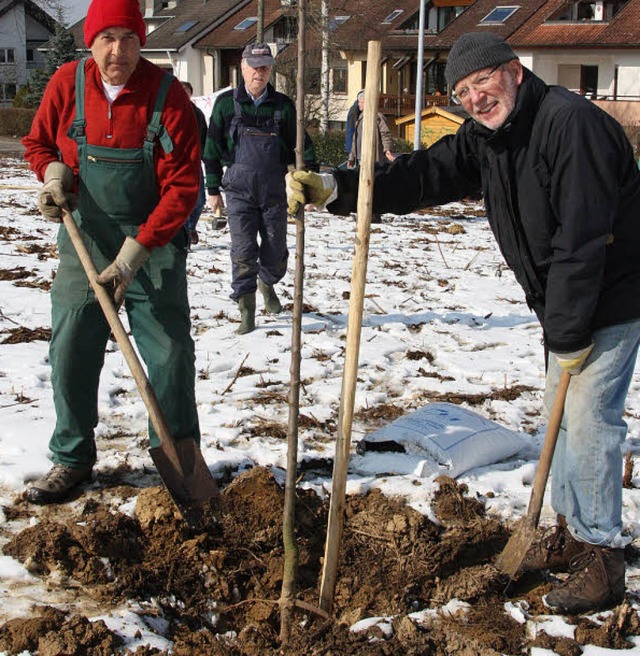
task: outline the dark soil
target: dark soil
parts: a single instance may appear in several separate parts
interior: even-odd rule
[[[569,655],[581,653],[581,643],[621,649],[631,645],[624,636],[640,634],[638,615],[624,603],[600,625],[579,617],[575,640],[538,634],[533,642],[522,625],[504,611],[505,600],[525,599],[532,613],[543,612],[538,599],[548,582],[530,579],[509,586],[492,564],[509,537],[506,528],[485,513],[484,505],[451,479],[441,476],[434,504],[438,524],[399,501],[376,492],[347,498],[340,564],[331,619],[316,610],[329,505],[312,492],[299,489],[296,510],[298,558],[298,599],[305,607],[296,611],[286,649],[279,642],[283,558],[282,535],[283,491],[268,470],[257,467],[237,477],[224,489],[215,519],[208,516],[206,530],[192,531],[185,525],[163,487],[139,489],[115,483],[102,489],[99,498],[87,501],[80,515],[72,514],[69,506],[45,508],[39,522],[17,533],[2,549],[44,580],[64,581],[110,609],[128,600],[146,602],[153,599],[158,612],[169,624],[167,634],[176,656],[267,656],[279,654],[306,655],[488,656],[525,653],[533,645]],[[26,650],[41,656],[131,654],[102,621],[91,622],[79,613],[67,613],[52,607],[34,607],[30,619],[14,619],[0,626],[0,649],[14,655]],[[138,496],[134,518],[113,510],[112,500]],[[348,628],[360,619],[384,616],[391,630],[375,625],[359,633]],[[22,499],[4,511],[8,522],[24,519],[30,509]],[[471,605],[448,613],[436,610],[455,599]],[[134,652],[139,656],[162,653],[146,646]],[[435,611],[411,620],[410,613],[427,609]]]

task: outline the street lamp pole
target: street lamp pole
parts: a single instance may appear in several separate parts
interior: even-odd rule
[[[415,111],[414,140],[414,151],[420,149],[422,101],[424,45],[425,4],[425,0],[419,0],[420,4],[419,13],[418,47],[417,62],[417,71],[416,90]]]

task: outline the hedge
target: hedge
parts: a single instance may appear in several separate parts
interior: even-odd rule
[[[29,133],[36,110],[23,108],[0,108],[0,136],[23,137]]]
[[[317,161],[324,167],[336,167],[347,160],[347,154],[345,151],[345,131],[341,130],[332,130],[323,135],[317,129],[309,129],[309,134],[314,144]],[[393,150],[394,154],[413,151],[412,144],[405,140],[397,138],[393,138]]]

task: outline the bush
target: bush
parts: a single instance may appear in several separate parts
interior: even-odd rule
[[[0,108],[0,135],[5,136],[10,136],[23,137],[29,133],[36,110],[23,108]]]
[[[317,160],[321,167],[336,167],[347,160],[347,154],[345,151],[345,141],[346,135],[344,130],[332,130],[323,135],[317,129],[309,129],[308,131],[313,141]],[[406,140],[394,137],[392,151],[395,154],[411,152],[414,146]]]
[[[347,159],[347,154],[345,151],[345,140],[346,136],[345,131],[339,130],[329,131],[325,134],[321,134],[317,129],[309,129],[308,131],[315,148],[316,158],[321,167],[336,167]]]

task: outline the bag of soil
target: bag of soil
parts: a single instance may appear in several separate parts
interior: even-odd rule
[[[515,455],[528,444],[525,436],[502,426],[472,411],[450,403],[432,403],[399,418],[382,428],[366,436],[357,446],[358,453],[364,454],[370,451],[387,451],[391,442],[399,446],[395,451],[404,450],[407,454],[416,455],[420,453],[429,457],[454,478],[471,469],[499,462]],[[416,474],[426,476],[433,474],[434,467],[426,461]]]

